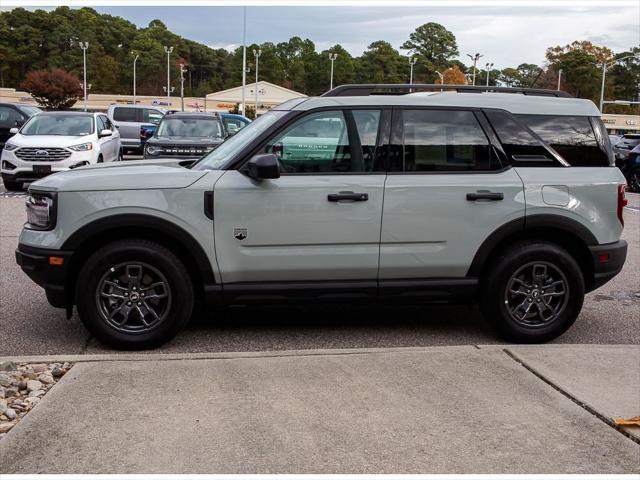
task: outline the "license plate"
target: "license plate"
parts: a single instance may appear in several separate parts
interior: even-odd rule
[[[33,173],[36,174],[50,174],[51,172],[51,166],[49,165],[34,165],[33,168]]]

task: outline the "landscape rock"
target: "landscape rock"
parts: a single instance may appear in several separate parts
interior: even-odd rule
[[[31,391],[28,395],[28,397],[37,397],[41,396],[45,394],[45,391],[43,390],[33,390],[35,391]]]
[[[0,362],[0,371],[11,371],[16,370],[16,365],[14,362],[7,360],[8,361],[4,361]]]
[[[36,380],[28,380],[26,386],[28,388],[26,388],[28,392],[32,392],[34,391],[41,390],[43,386],[43,385],[40,381]]]
[[[41,373],[46,371],[47,369],[47,365],[45,364],[35,364],[31,366],[33,367],[32,368],[35,373]]]
[[[39,381],[44,384],[48,385],[54,383],[54,379],[53,376],[47,373],[44,373],[38,376],[38,381]]]
[[[0,373],[0,386],[6,387],[11,385],[12,381],[11,377],[7,374],[5,373]]]
[[[0,387],[0,399],[2,399],[6,398],[6,391],[4,387]]]
[[[16,397],[18,396],[18,392],[17,388],[13,387],[9,387],[5,389],[5,398],[9,398]]]
[[[8,408],[4,414],[9,420],[13,420],[17,417],[17,413],[12,408]]]
[[[4,414],[6,411],[8,407],[7,408],[7,404],[6,400],[2,399],[0,399],[0,414]]]

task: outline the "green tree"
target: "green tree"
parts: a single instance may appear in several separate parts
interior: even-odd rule
[[[453,60],[459,53],[456,41],[455,35],[443,26],[437,23],[429,22],[417,28],[410,36],[409,40],[405,41],[401,48],[409,51],[409,54],[418,58],[414,73],[416,78],[425,77],[427,81],[432,81],[436,75],[435,70],[441,71],[451,66]]]
[[[355,75],[357,83],[408,83],[409,77],[409,64],[408,59],[395,50],[389,42],[379,40],[370,44],[365,52],[356,61],[356,73]]]

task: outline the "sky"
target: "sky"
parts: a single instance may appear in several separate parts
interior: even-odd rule
[[[494,68],[514,67],[522,63],[543,64],[545,51],[550,46],[567,44],[575,40],[588,40],[619,52],[640,45],[640,2],[635,6],[598,6],[593,4],[582,6],[460,6],[334,7],[330,6],[314,7],[295,6],[277,7],[247,7],[247,43],[256,43],[285,41],[294,35],[311,39],[319,52],[339,42],[353,55],[360,55],[372,41],[383,39],[398,49],[416,27],[428,22],[438,22],[456,35],[460,53],[460,60],[469,64],[466,54],[479,52],[484,55],[479,64],[494,62]],[[230,49],[242,43],[242,7],[204,6],[169,7],[155,6],[105,7],[92,7],[100,12],[120,16],[142,27],[157,18],[164,22],[170,30],[184,37],[217,48],[221,47]]]

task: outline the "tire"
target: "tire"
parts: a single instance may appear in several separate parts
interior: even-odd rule
[[[3,180],[3,182],[4,186],[7,191],[21,191],[23,188],[23,182],[16,182],[5,180]]]
[[[183,263],[170,250],[152,241],[133,239],[114,242],[99,249],[86,261],[78,276],[75,293],[77,310],[84,325],[100,342],[113,348],[131,350],[155,348],[171,339],[189,323],[194,304],[194,294],[192,281]]]
[[[97,163],[103,163],[103,156],[100,154],[97,159]]]
[[[502,335],[508,340],[518,343],[542,343],[554,339],[569,329],[576,319],[582,307],[585,291],[584,277],[574,258],[564,249],[553,243],[541,241],[517,242],[492,261],[493,265],[481,281],[481,310],[486,319],[494,323]]]
[[[120,148],[118,154],[117,161],[123,161],[124,159],[123,151],[122,148]]]
[[[640,167],[635,167],[629,172],[628,177],[628,185],[630,191],[636,193],[640,193]]]

